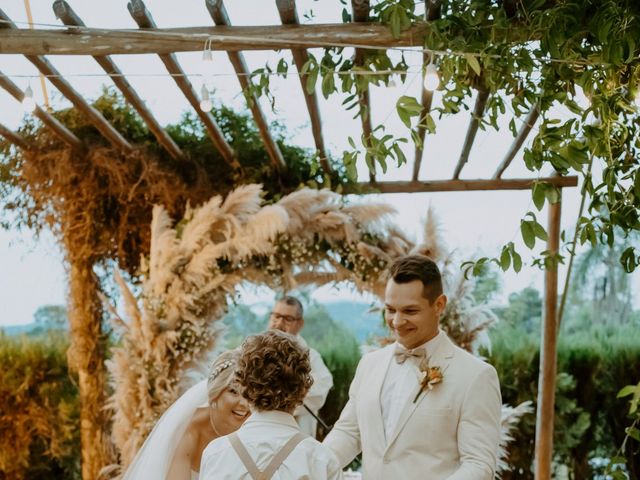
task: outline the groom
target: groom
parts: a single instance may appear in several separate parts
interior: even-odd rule
[[[385,295],[385,319],[396,339],[395,343],[366,355],[360,361],[349,391],[349,400],[335,426],[324,441],[344,467],[361,451],[363,455],[363,479],[368,480],[378,479],[479,480],[492,480],[495,472],[501,423],[501,398],[498,378],[494,368],[456,346],[438,327],[440,317],[447,303],[443,290],[440,271],[432,260],[423,255],[410,255],[396,260],[390,269]]]

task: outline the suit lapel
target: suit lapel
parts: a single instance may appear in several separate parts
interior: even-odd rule
[[[422,403],[424,399],[428,394],[428,390],[422,392],[415,403],[413,401],[420,388],[416,382],[416,387],[405,401],[397,424],[393,434],[387,443],[386,450],[388,450],[393,444],[418,406]],[[453,357],[455,351],[452,343],[447,336],[443,332],[443,337],[436,349],[430,357],[429,362],[431,366],[439,366],[445,371],[450,361]]]

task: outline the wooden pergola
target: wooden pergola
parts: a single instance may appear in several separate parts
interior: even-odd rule
[[[45,55],[77,55],[92,56],[144,121],[161,146],[177,161],[185,156],[128,81],[111,57],[117,54],[156,54],[203,124],[215,148],[231,169],[241,168],[236,154],[223,135],[213,116],[199,108],[200,99],[176,58],[175,52],[201,51],[206,41],[212,50],[226,50],[242,89],[248,91],[250,76],[242,51],[290,49],[297,69],[310,121],[316,150],[324,172],[331,172],[316,91],[308,92],[302,69],[309,57],[309,48],[349,46],[355,47],[355,65],[361,63],[369,48],[422,47],[430,22],[440,16],[440,1],[426,1],[425,23],[410,28],[395,39],[386,25],[369,22],[369,0],[352,0],[353,23],[300,25],[294,0],[274,0],[282,25],[233,27],[222,0],[204,0],[214,26],[183,28],[158,28],[142,0],[129,0],[128,11],[140,29],[95,29],[87,27],[65,0],[56,0],[53,4],[54,12],[67,29],[19,29],[4,12],[0,9],[0,54],[20,54],[25,56],[95,127],[115,149],[127,153],[134,148],[64,77],[47,59]],[[459,157],[449,180],[424,180],[419,177],[425,150],[420,145],[415,148],[411,178],[405,181],[379,181],[373,170],[368,180],[344,192],[374,193],[445,192],[491,190],[527,190],[536,182],[546,182],[560,189],[577,186],[577,177],[552,176],[548,177],[507,179],[502,177],[522,147],[541,113],[537,105],[531,110],[495,172],[485,178],[461,179],[461,173],[468,162],[489,94],[483,90],[478,92]],[[542,332],[536,437],[535,476],[539,480],[550,479],[553,442],[554,398],[556,378],[556,360],[558,275],[557,266],[550,266],[545,273],[545,312]],[[273,136],[257,98],[252,94],[248,105],[271,163],[276,172],[288,168]],[[84,149],[82,141],[43,108],[37,107],[33,114],[71,149]],[[549,205],[548,250],[555,253],[559,251],[561,202]],[[30,150],[28,141],[0,123],[0,134],[20,149]],[[8,76],[0,71],[0,86],[20,102],[25,94]],[[421,97],[422,117],[430,112],[434,93],[423,88]],[[365,143],[372,133],[371,113],[360,116]],[[363,91],[357,100],[370,113],[372,106],[368,91]],[[421,127],[419,137],[424,140],[426,131]],[[429,53],[424,53],[424,62],[429,61]],[[93,474],[83,470],[85,478]]]

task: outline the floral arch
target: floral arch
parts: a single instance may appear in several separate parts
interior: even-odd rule
[[[183,218],[175,223],[162,206],[155,206],[153,213],[150,256],[142,262],[141,292],[136,298],[121,276],[115,275],[125,298],[127,323],[112,310],[122,337],[108,365],[114,392],[109,403],[114,412],[113,440],[120,453],[122,467],[128,465],[161,414],[181,393],[180,380],[188,370],[202,363],[218,338],[216,323],[226,313],[229,299],[240,282],[247,281],[287,291],[300,285],[350,281],[361,291],[381,296],[386,282],[385,267],[396,257],[412,252],[428,254],[437,260],[445,270],[450,266],[433,221],[426,221],[424,242],[417,246],[388,220],[394,210],[386,204],[348,204],[341,195],[327,190],[301,189],[272,204],[265,204],[261,186],[252,184],[236,188],[225,198],[217,195],[198,208],[188,208]],[[490,311],[472,306],[466,280],[460,274],[444,276],[449,279],[445,288],[452,298],[442,326],[461,347],[471,350],[478,334],[495,320]],[[528,402],[516,408],[503,408],[504,444],[509,441],[509,429],[529,407]]]

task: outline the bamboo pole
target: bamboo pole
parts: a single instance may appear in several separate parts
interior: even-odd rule
[[[275,140],[270,132],[268,122],[255,93],[250,93],[251,80],[249,76],[250,71],[241,52],[227,52],[228,57],[234,68],[237,74],[238,81],[246,96],[248,95],[247,102],[263,142],[272,164],[276,170],[286,170],[286,164],[283,156]],[[205,3],[212,19],[216,25],[231,26],[231,25],[223,0],[206,0]]]
[[[179,160],[184,160],[184,156],[181,150],[159,123],[141,98],[129,83],[113,60],[108,56],[95,56],[93,57],[106,73],[113,75],[111,79],[123,94],[129,104],[133,106],[157,140],[174,159]],[[84,26],[84,23],[65,0],[56,0],[53,5],[53,10],[56,15],[65,25],[74,26]]]
[[[235,51],[250,50],[274,50],[298,48],[346,47],[356,45],[360,48],[423,47],[425,37],[429,30],[427,25],[420,24],[403,31],[397,39],[393,37],[388,26],[378,23],[293,25],[165,28],[148,27],[142,30],[124,29],[106,29],[79,27],[52,30],[47,29],[0,31],[0,53],[7,54],[40,55],[105,55],[128,54],[168,54],[191,51],[202,51],[206,41],[210,40],[211,50]]]
[[[77,137],[65,126],[48,112],[37,105],[33,114],[38,118],[48,127],[63,141],[68,145],[76,149],[82,149],[83,147],[82,141]],[[4,89],[19,102],[22,102],[24,97],[24,92],[4,74],[0,70],[0,86]]]
[[[371,138],[373,131],[371,117],[371,111],[370,90],[368,84],[365,89],[358,92],[359,99],[360,117],[363,131],[364,145],[368,149],[371,145]],[[352,0],[353,22],[363,23],[368,21],[370,5],[369,0]],[[365,59],[366,51],[357,47],[355,51],[354,64],[357,66],[362,65]],[[369,177],[370,183],[376,183],[376,166],[374,162],[369,172]]]
[[[493,178],[496,179],[500,178],[504,172],[508,167],[522,146],[536,122],[540,114],[540,108],[539,104],[535,104],[532,108],[525,118],[525,119],[516,137],[510,147],[501,163],[494,174]]]
[[[330,174],[332,170],[328,159],[328,155],[325,146],[322,128],[322,122],[315,88],[310,94],[307,90],[306,85],[308,75],[304,74],[300,74],[299,79],[307,108],[310,118],[313,137],[320,160],[321,165],[326,174]],[[278,9],[281,21],[284,25],[298,25],[299,21],[297,16],[295,0],[276,0],[276,5]],[[299,48],[291,50],[293,59],[299,73],[302,71],[303,67],[309,59],[308,51],[304,49]]]
[[[191,105],[200,119],[202,121],[213,144],[228,165],[235,171],[241,168],[234,151],[211,113],[202,111],[200,107],[200,100],[195,92],[191,83],[184,73],[173,51],[165,54],[159,54],[159,57],[164,64],[166,69],[173,77],[174,81],[180,89],[187,100]],[[134,20],[143,31],[156,28],[155,23],[150,13],[142,0],[130,0],[127,5],[128,10]],[[204,42],[201,42],[200,49],[204,48]]]
[[[467,162],[479,127],[479,123],[484,113],[489,94],[488,90],[479,90],[477,95],[473,113],[469,125],[461,154],[457,164],[453,175],[453,179],[459,179],[459,176],[463,168]]]
[[[538,384],[538,391],[535,446],[535,480],[550,480],[552,471],[551,467],[553,451],[554,413],[557,366],[557,313],[558,291],[558,267],[557,262],[553,262],[545,269],[545,312],[541,334],[540,365]],[[558,202],[549,206],[548,233],[548,242],[547,249],[553,254],[558,254],[560,239],[561,201],[561,190]]]
[[[543,178],[533,179],[529,178],[511,179],[481,179],[459,180],[440,180],[415,182],[411,181],[383,182],[374,183],[362,182],[355,185],[343,185],[341,190],[345,193],[376,194],[428,192],[466,191],[509,190],[526,190],[531,188],[534,182],[538,181],[548,183],[558,187],[576,187],[578,182],[576,176],[554,176]]]
[[[8,141],[12,143],[18,147],[26,151],[31,150],[26,140],[22,136],[6,127],[6,126],[0,123],[0,136],[5,137]]]
[[[417,127],[417,134],[419,139],[416,143],[414,157],[414,161],[412,177],[412,181],[418,181],[424,150],[424,145],[426,129],[423,123]],[[421,86],[421,102],[422,108],[419,119],[423,120],[430,113],[433,99],[434,92]],[[425,17],[428,22],[432,22],[439,18],[441,11],[441,0],[426,0]],[[425,51],[423,54],[423,65],[426,65],[431,59],[431,55]],[[424,71],[421,79],[424,81]]]

